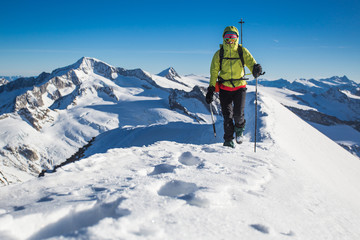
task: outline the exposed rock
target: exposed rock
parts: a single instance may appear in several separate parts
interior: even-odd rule
[[[27,159],[31,161],[35,161],[39,160],[39,157],[36,151],[32,149],[28,146],[26,145],[22,145],[24,146],[20,146],[18,150],[20,154],[26,158]]]
[[[202,87],[196,86],[191,90],[193,91],[187,92],[182,90],[174,89],[171,92],[169,96],[169,103],[170,109],[177,109],[183,112],[187,115],[199,122],[203,122],[206,121],[202,118],[190,112],[189,112],[187,108],[181,104],[181,100],[185,98],[191,98],[195,99],[199,101],[208,109],[209,109],[209,104],[206,103],[205,99],[206,89]],[[214,101],[213,105],[214,104],[218,106],[214,110],[214,114],[216,114],[220,115],[220,112],[217,110],[220,109],[219,105],[220,105],[218,101]]]
[[[301,117],[303,120],[328,126],[337,124],[341,124],[344,122],[339,119],[333,116],[330,116],[317,111],[311,110],[307,110],[299,109],[294,107],[286,106],[289,109],[297,115]]]
[[[0,78],[0,86],[5,85],[10,82],[4,78]]]
[[[90,147],[95,140],[95,137],[93,137],[87,144],[80,148],[79,148],[77,152],[73,154],[70,158],[66,159],[66,161],[62,162],[62,163],[55,166],[54,166],[52,170],[48,170],[44,169],[42,170],[38,177],[42,177],[45,176],[45,173],[49,173],[56,172],[57,169],[64,166],[79,160],[84,157],[84,154],[86,150]]]
[[[42,72],[38,77],[34,78],[35,77],[25,77],[19,78],[13,81],[12,81],[5,85],[0,86],[0,93],[5,92],[3,91],[8,91],[8,92],[19,89],[22,89],[26,91],[29,87],[32,87],[41,84],[47,80],[50,75],[49,73]]]
[[[18,112],[21,117],[22,117],[30,123],[35,129],[39,131],[44,123],[53,121],[53,118],[47,114],[51,111],[47,108],[23,108],[18,111]]]
[[[25,144],[17,146],[6,145],[3,149],[0,149],[0,155],[2,155],[1,162],[3,166],[12,167],[16,168],[18,170],[26,172],[32,175],[36,176],[41,170],[39,163],[40,159],[40,154],[32,147]],[[12,180],[7,179],[7,183],[18,182],[12,178]],[[2,177],[5,177],[4,173]]]

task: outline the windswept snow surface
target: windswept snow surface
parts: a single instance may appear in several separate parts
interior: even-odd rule
[[[249,85],[246,110],[247,126],[245,137],[246,141],[234,149],[223,147],[221,137],[214,138],[211,124],[199,124],[195,122],[181,121],[110,131],[100,135],[86,153],[87,158],[60,168],[57,172],[23,183],[0,188],[0,239],[138,239],[251,239],[302,239],[306,240],[337,239],[360,239],[360,173],[360,161],[321,133],[292,113],[268,94],[260,92],[259,101],[259,126],[257,153],[253,151],[253,133],[254,89]],[[218,117],[216,126],[218,135],[222,135],[222,120]]]

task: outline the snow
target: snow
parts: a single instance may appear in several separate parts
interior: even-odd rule
[[[206,87],[206,89],[209,85],[210,78],[209,77],[205,77],[193,75],[184,75],[186,76],[182,76],[182,80],[189,85],[192,86],[198,85],[199,86]]]
[[[313,126],[321,132],[323,133],[335,142],[347,145],[360,145],[360,133],[357,131],[353,131],[355,130],[351,127],[347,125],[337,125],[327,126],[319,124],[313,123],[310,124]]]
[[[19,162],[13,155],[10,162],[3,161],[0,170],[0,182],[10,176],[21,182],[0,188],[0,239],[171,239],[247,239],[251,240],[268,239],[303,239],[307,240],[340,239],[351,240],[360,239],[360,174],[360,160],[334,142],[359,144],[359,134],[347,126],[326,126],[306,123],[284,106],[290,106],[305,110],[315,109],[301,101],[304,94],[286,89],[259,86],[257,148],[254,153],[254,86],[249,86],[246,101],[246,127],[244,135],[244,143],[233,149],[222,146],[223,124],[221,115],[215,115],[217,138],[214,137],[209,109],[199,98],[181,97],[181,90],[188,92],[196,85],[207,87],[210,78],[191,75],[171,79],[137,70],[126,76],[117,73],[115,68],[93,58],[82,58],[77,63],[54,71],[51,75],[72,73],[78,77],[81,84],[60,90],[61,95],[71,95],[54,107],[50,97],[43,97],[46,106],[52,106],[48,116],[53,120],[44,123],[38,132],[17,114],[11,114],[1,119],[0,144],[9,148],[18,147],[19,143],[29,146],[48,162],[40,167],[49,168],[66,159],[96,135],[95,142],[85,151],[82,159],[57,169],[41,178],[35,178],[25,168],[33,165],[32,161]],[[169,96],[174,89],[179,90],[177,102],[189,112],[170,109]],[[55,93],[56,88],[49,84],[48,93]],[[218,112],[218,102],[214,102],[214,114]],[[136,75],[146,76],[150,79],[140,79]],[[81,95],[71,96],[77,90]],[[8,101],[3,94],[0,99]],[[311,87],[310,81],[304,81]]]
[[[265,91],[259,91],[259,134],[257,152],[253,151],[253,135],[254,87],[248,86],[246,111],[247,123],[245,142],[234,149],[223,147],[221,137],[214,138],[210,121],[199,123],[178,112],[165,109],[162,101],[134,99],[130,102],[108,105],[116,112],[126,111],[119,119],[123,127],[118,129],[115,122],[112,130],[101,133],[86,153],[84,159],[60,168],[54,173],[22,183],[0,188],[0,239],[7,239],[222,239],[360,239],[360,209],[359,160],[291,112]],[[222,135],[222,118],[218,116],[216,124],[218,135]],[[136,109],[141,111],[139,118],[126,119]],[[141,120],[145,115],[153,122],[147,125]],[[88,112],[82,112],[83,116],[91,115],[90,107]]]
[[[271,97],[279,102],[284,105],[289,107],[293,107],[304,110],[315,110],[316,112],[316,109],[310,106],[305,105],[299,98],[296,97],[301,96],[303,96],[303,94],[287,89],[283,88],[281,89],[273,87],[266,87],[258,86],[260,92],[261,91],[265,92],[270,95],[271,95]]]
[[[171,88],[175,89],[184,90],[190,91],[192,88],[179,83],[173,81],[169,81],[167,78],[156,75],[152,75],[151,77],[155,80],[158,85],[164,88]]]
[[[297,79],[293,82],[298,83],[305,86],[310,88],[312,87],[316,88],[320,88],[320,87],[313,83],[307,80],[303,79]],[[328,84],[334,85],[336,84],[329,83]]]
[[[340,92],[344,93],[347,97],[354,99],[360,100],[360,96],[355,95],[350,92],[351,91],[344,90]]]

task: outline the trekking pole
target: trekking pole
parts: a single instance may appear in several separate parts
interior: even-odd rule
[[[256,140],[257,134],[257,97],[258,93],[257,88],[258,82],[258,78],[256,78],[256,82],[255,97],[255,129],[254,136],[255,140],[254,145],[254,152],[256,152],[256,144],[257,140],[256,142],[257,138]],[[259,75],[263,75],[266,73],[264,72]]]
[[[256,82],[255,97],[255,126],[254,139],[255,137],[254,146],[254,152],[256,152],[256,144],[257,140],[256,142],[257,138],[256,140],[257,132],[257,88],[258,78],[256,78]]]
[[[214,137],[216,138],[216,134],[215,123],[213,114],[212,105],[210,102],[210,109],[212,121],[213,129],[214,133]]]

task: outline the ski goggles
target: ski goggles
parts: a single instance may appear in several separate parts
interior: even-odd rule
[[[228,44],[234,44],[236,42],[237,38],[224,38],[225,43]]]
[[[224,35],[224,39],[225,43],[230,44],[231,44],[235,43],[238,38],[237,34],[234,32],[226,32]]]

